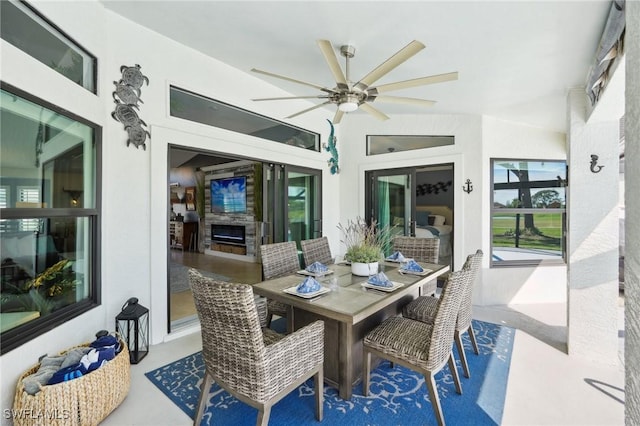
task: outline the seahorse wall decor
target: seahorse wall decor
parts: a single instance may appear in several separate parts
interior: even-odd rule
[[[322,145],[324,149],[331,154],[331,158],[327,162],[329,166],[331,174],[336,174],[340,172],[339,163],[339,157],[337,149],[337,139],[334,135],[334,127],[331,121],[327,119],[331,128],[330,134],[328,138],[328,142]]]

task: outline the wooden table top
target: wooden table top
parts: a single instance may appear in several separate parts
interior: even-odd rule
[[[329,265],[329,269],[335,273],[316,278],[323,287],[334,288],[331,292],[308,299],[295,295],[284,293],[285,289],[296,286],[304,280],[305,276],[298,274],[290,275],[261,282],[253,285],[254,293],[302,309],[340,321],[355,324],[359,322],[388,305],[410,293],[415,292],[416,288],[436,278],[449,270],[449,266],[432,264],[420,263],[423,268],[431,270],[427,275],[423,276],[408,274],[402,274],[398,271],[400,264],[390,262],[380,262],[380,270],[385,273],[392,282],[404,285],[390,292],[385,292],[381,290],[364,288],[362,284],[366,282],[369,277],[351,275],[351,266],[343,264]],[[332,279],[336,281],[332,287]]]

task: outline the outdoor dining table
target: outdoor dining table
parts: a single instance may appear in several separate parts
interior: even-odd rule
[[[287,331],[297,330],[318,319],[323,320],[325,324],[325,337],[324,378],[327,383],[338,388],[340,397],[348,401],[352,394],[352,387],[360,378],[362,367],[362,341],[366,334],[382,322],[386,318],[400,314],[403,307],[420,294],[423,286],[450,270],[448,265],[420,263],[428,272],[422,276],[399,272],[399,263],[380,262],[380,269],[394,284],[395,290],[387,292],[362,286],[368,278],[351,274],[351,266],[344,264],[328,265],[332,273],[316,278],[322,286],[332,290],[328,292],[308,299],[296,294],[289,294],[283,290],[295,288],[306,277],[298,273],[257,283],[253,285],[254,293],[283,303],[288,306],[287,321]]]

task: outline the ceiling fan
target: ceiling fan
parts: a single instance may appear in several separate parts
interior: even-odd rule
[[[349,70],[349,62],[355,53],[355,48],[350,45],[344,45],[340,47],[340,53],[346,60],[345,73],[342,69],[330,41],[326,40],[317,40],[318,45],[336,81],[336,86],[331,88],[295,79],[254,68],[250,71],[265,75],[308,86],[318,89],[325,93],[317,95],[251,99],[255,101],[266,101],[300,99],[327,99],[324,102],[293,114],[285,118],[292,118],[329,104],[336,104],[338,108],[333,120],[335,124],[340,122],[345,112],[349,112],[360,109],[381,120],[386,120],[390,118],[370,104],[374,102],[383,103],[397,103],[424,106],[432,106],[436,101],[404,97],[380,95],[386,92],[454,80],[458,79],[458,73],[454,72],[424,77],[371,87],[376,81],[416,54],[426,46],[415,39],[357,82],[350,81]]]

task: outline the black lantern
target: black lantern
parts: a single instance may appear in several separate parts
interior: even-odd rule
[[[139,304],[136,297],[130,299],[123,305],[121,313],[116,316],[116,330],[122,337],[125,341],[128,347],[130,355],[130,363],[136,364],[147,355],[149,347],[149,309]]]

